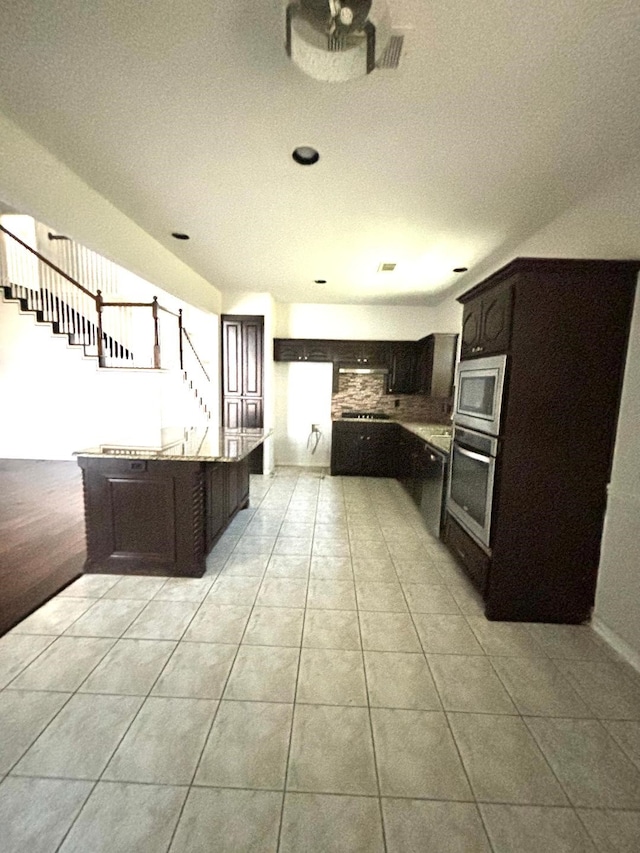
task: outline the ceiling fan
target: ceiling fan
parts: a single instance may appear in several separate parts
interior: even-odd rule
[[[390,16],[385,0],[297,0],[288,4],[286,8],[286,53],[300,69],[316,79],[327,82],[341,82],[366,75],[375,69],[389,43],[391,36],[391,25]]]

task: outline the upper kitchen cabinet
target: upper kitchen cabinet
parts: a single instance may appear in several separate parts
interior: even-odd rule
[[[350,340],[333,341],[333,361],[353,366],[372,367],[387,367],[389,363],[390,351],[388,342],[382,341]]]
[[[416,341],[396,341],[390,343],[390,357],[386,391],[391,394],[410,394],[415,393],[415,386],[418,346]]]
[[[464,304],[462,330],[461,359],[506,352],[509,347],[511,332],[511,321],[513,293],[511,280],[506,280],[489,292],[485,292],[480,284],[458,299]]]
[[[330,362],[334,359],[332,349],[335,342],[328,340],[304,339],[283,339],[275,338],[274,343],[274,361],[283,362],[309,361],[314,362]]]
[[[337,420],[333,422],[331,454],[331,475],[350,475],[384,477],[395,477],[397,472],[397,440],[399,428],[396,423],[382,422]]]
[[[447,398],[452,396],[455,371],[456,355],[458,334],[442,334],[438,333],[430,335],[418,341],[417,365],[415,391],[430,397]]]

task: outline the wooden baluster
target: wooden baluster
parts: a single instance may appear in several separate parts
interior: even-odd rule
[[[99,367],[105,367],[105,361],[103,341],[102,313],[103,307],[103,302],[101,290],[97,290],[96,295],[96,308],[98,321],[97,326],[98,326],[97,337],[97,348]]]
[[[152,313],[154,325],[154,340],[153,363],[153,367],[156,369],[160,368],[161,364],[160,342],[159,337],[158,301],[157,296],[154,295],[152,305]]]

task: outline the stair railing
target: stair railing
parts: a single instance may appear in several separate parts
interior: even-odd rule
[[[211,417],[212,391],[212,384],[211,379],[201,359],[196,350],[191,337],[183,324],[182,308],[180,309],[178,322],[179,330],[179,362],[182,373],[183,381],[196,401],[199,409],[208,421]]]
[[[118,367],[157,368],[173,366],[164,363],[160,339],[176,337],[181,341],[182,335],[174,320],[168,321],[166,315],[180,319],[177,314],[159,304],[157,296],[150,302],[105,301],[100,288],[94,293],[0,223],[0,230],[38,260],[44,266],[34,275],[27,275],[29,283],[25,285],[11,276],[4,286],[9,289],[11,297],[19,300],[23,309],[35,312],[38,320],[50,323],[56,332],[67,334],[70,344],[83,345],[85,354],[97,357],[100,367]],[[177,348],[169,346],[165,352],[168,362],[172,351],[177,353]]]

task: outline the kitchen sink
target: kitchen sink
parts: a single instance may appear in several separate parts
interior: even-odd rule
[[[426,440],[437,448],[446,451],[450,451],[451,441],[451,435],[447,433],[446,434],[438,433],[425,436]]]

